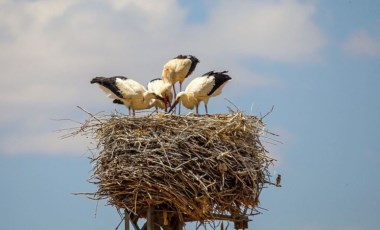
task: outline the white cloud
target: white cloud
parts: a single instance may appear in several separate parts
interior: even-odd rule
[[[73,0],[2,1],[0,3],[0,76],[2,80],[0,87],[0,105],[4,114],[0,118],[0,127],[8,129],[0,134],[1,152],[17,153],[26,151],[43,153],[44,139],[51,147],[45,149],[47,153],[61,152],[61,145],[46,133],[54,129],[46,121],[52,118],[84,115],[74,107],[80,105],[91,110],[101,108],[105,110],[115,108],[98,88],[88,83],[93,76],[126,75],[143,83],[160,76],[163,63],[180,53],[195,54],[201,61],[194,74],[199,75],[210,70],[230,70],[235,85],[243,85],[248,89],[259,86],[277,84],[273,77],[246,68],[240,63],[241,59],[255,57],[267,60],[290,62],[310,60],[318,56],[326,41],[322,33],[313,20],[315,9],[313,5],[291,0],[255,1],[240,0],[236,1],[222,1],[212,6],[210,13],[205,22],[194,25],[186,23],[185,18],[187,13],[175,0],[161,1],[135,0],[113,0],[105,1]],[[33,124],[29,131],[30,121],[39,120]]]
[[[258,57],[264,59],[284,61],[299,61],[316,58],[327,41],[313,19],[315,12],[315,7],[310,4],[303,4],[296,1],[287,0],[281,1],[251,1],[241,0],[239,1],[224,1],[212,11],[208,24],[199,27],[198,35],[202,35],[198,42],[208,44],[207,48],[219,55],[229,53],[238,56]],[[203,31],[207,31],[206,35]]]
[[[380,37],[375,38],[368,33],[368,31],[364,30],[359,30],[354,32],[349,36],[347,40],[343,45],[343,49],[347,52],[354,55],[365,56],[379,56],[380,54]]]

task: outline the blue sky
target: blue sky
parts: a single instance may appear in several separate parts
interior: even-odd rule
[[[94,1],[85,0],[25,1],[0,0],[0,103],[2,110],[0,117],[0,229],[114,229],[120,219],[115,209],[71,193],[96,190],[85,181],[91,175],[91,166],[87,158],[89,141],[79,138],[61,140],[55,130],[74,126],[71,122],[54,120],[65,118],[83,121],[87,116],[75,106],[81,106],[92,112],[119,110],[126,113],[126,109],[112,104],[97,87],[88,83],[93,76],[126,75],[144,84],[160,75],[162,66],[169,59],[179,54],[193,54],[201,60],[193,75],[200,75],[210,70],[229,70],[233,80],[226,86],[222,95],[209,101],[209,113],[225,113],[229,104],[222,98],[228,98],[242,110],[252,114],[265,114],[274,105],[274,111],[265,119],[269,130],[280,135],[278,139],[284,144],[266,146],[278,161],[272,171],[283,175],[283,188],[269,187],[262,192],[261,206],[267,210],[250,222],[250,229],[378,229],[378,206],[380,202],[380,183],[377,167],[380,163],[379,131],[380,127],[379,87],[380,59],[380,1],[341,0],[333,1],[322,0],[218,1],[175,1],[124,0]]]

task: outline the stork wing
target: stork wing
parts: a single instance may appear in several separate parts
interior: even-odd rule
[[[129,99],[143,97],[143,94],[146,90],[144,86],[137,82],[131,79],[127,79],[123,80],[121,79],[117,79],[116,83],[120,91],[123,96],[123,99]]]
[[[192,63],[190,59],[172,59],[164,65],[162,75],[165,80],[172,83],[173,84],[176,82],[180,81],[181,82],[187,77]]]
[[[232,80],[230,79],[232,78],[227,75],[227,71],[219,72],[217,72],[211,71],[200,77],[195,78],[193,81],[191,81],[186,89],[186,92],[190,92],[193,93],[196,98],[203,97],[213,97],[218,95],[222,93],[222,89],[227,81]]]
[[[228,73],[228,71],[224,71],[220,72],[215,72],[211,75],[214,75],[209,77],[213,77],[214,85],[210,92],[209,91],[208,96],[216,96],[220,94],[221,94],[222,89],[227,81],[231,80],[231,77],[225,73]]]
[[[126,77],[122,76],[116,76],[112,77],[108,77],[110,78],[104,77],[96,77],[91,80],[91,84],[93,84],[95,83],[99,85],[102,90],[106,93],[108,97],[116,99],[118,98],[122,98],[122,95],[119,89],[116,84],[117,79],[123,80],[127,79]]]
[[[202,76],[196,78],[190,82],[186,89],[186,92],[191,92],[193,93],[195,97],[207,97],[210,91],[213,89],[214,85],[214,77],[206,76]]]
[[[150,91],[151,91],[159,95],[160,95],[160,90],[163,86],[164,84],[163,85],[163,80],[161,78],[157,78],[152,80],[148,83],[147,87],[149,92]]]
[[[165,84],[165,83],[161,78],[157,78],[152,80],[148,83],[147,89],[148,87],[148,91],[154,92],[156,94],[162,97],[166,96],[171,103],[173,96],[171,88],[171,85]]]

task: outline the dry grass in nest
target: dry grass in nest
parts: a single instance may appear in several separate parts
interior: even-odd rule
[[[97,184],[97,191],[93,193],[86,193],[93,199],[108,199],[108,203],[115,206],[144,216],[148,206],[178,215],[179,219],[183,221],[201,221],[217,219],[229,219],[220,217],[230,215],[231,219],[241,215],[245,216],[255,214],[259,201],[259,196],[262,189],[270,180],[270,174],[267,168],[275,161],[268,156],[267,152],[261,143],[260,137],[264,132],[264,124],[261,119],[238,112],[227,114],[220,114],[204,116],[192,115],[176,115],[158,114],[147,116],[132,117],[119,114],[93,116],[77,130],[73,134],[82,134],[96,139],[98,152],[91,157],[94,168],[90,182]]]

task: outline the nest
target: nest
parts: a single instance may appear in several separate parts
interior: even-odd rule
[[[93,174],[89,181],[97,185],[97,191],[93,193],[87,193],[92,199],[107,199],[109,204],[142,216],[146,215],[147,207],[177,215],[182,222],[193,221],[203,221],[219,219],[233,219],[239,216],[254,215],[257,211],[260,192],[265,185],[270,182],[270,174],[268,168],[275,160],[268,156],[267,152],[261,143],[260,138],[264,131],[265,126],[261,119],[236,112],[234,113],[203,116],[191,115],[186,116],[180,115],[154,114],[156,115],[134,117],[117,114],[93,117],[86,122],[77,132],[93,138],[97,141],[97,152],[91,158],[93,165]]]

